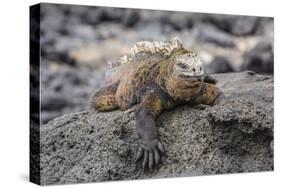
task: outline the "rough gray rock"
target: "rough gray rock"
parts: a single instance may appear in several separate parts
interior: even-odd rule
[[[211,14],[206,14],[209,16],[206,16],[205,21],[209,22],[215,25],[219,28],[225,31],[238,36],[243,36],[253,34],[255,33],[258,25],[259,19],[258,17],[250,16],[239,16],[229,15]]]
[[[220,56],[215,57],[206,67],[206,71],[210,74],[221,73],[236,72],[235,71],[228,59],[224,58],[226,57]]]
[[[235,47],[234,39],[232,35],[228,34],[228,33],[218,29],[215,27],[209,24],[197,24],[197,26],[193,31],[194,34],[199,41],[206,43],[211,43],[222,47],[233,48]]]
[[[93,89],[93,88],[97,88],[104,76],[103,71],[97,71],[94,69],[90,69],[85,67],[60,66],[56,64],[46,63],[41,65],[41,111],[41,120],[43,124],[54,118],[62,115],[68,113],[75,111],[81,111],[85,109],[87,105],[87,99],[90,95]]]
[[[272,44],[270,41],[265,41],[258,43],[255,47],[247,52],[243,55],[243,62],[240,69],[242,70],[240,71],[249,70],[254,71],[258,73],[268,73],[272,74],[274,71],[274,56]]]
[[[214,76],[219,80],[218,84],[222,89],[226,96],[225,100],[213,107],[201,105],[194,107],[182,106],[162,114],[157,121],[159,137],[166,149],[166,155],[162,159],[162,163],[156,170],[144,171],[132,161],[137,147],[137,136],[134,124],[134,108],[125,112],[119,111],[100,113],[91,110],[62,116],[41,127],[41,184],[83,183],[87,182],[155,178],[189,176],[213,174],[267,171],[273,170],[273,123],[273,77],[258,75],[252,72],[244,72],[240,73],[220,74]]]

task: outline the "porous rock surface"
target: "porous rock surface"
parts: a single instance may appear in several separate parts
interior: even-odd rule
[[[87,182],[155,178],[190,176],[215,174],[266,171],[273,171],[273,77],[260,75],[249,72],[220,74],[213,76],[219,80],[218,84],[227,98],[219,104],[212,107],[201,105],[192,108],[184,105],[163,113],[157,120],[158,131],[160,139],[165,147],[166,153],[159,167],[153,170],[142,171],[140,164],[134,164],[133,159],[138,145],[134,116],[135,107],[127,111],[117,111],[102,113],[98,113],[92,110],[65,115],[49,122],[41,127],[40,153],[41,184],[83,183]]]

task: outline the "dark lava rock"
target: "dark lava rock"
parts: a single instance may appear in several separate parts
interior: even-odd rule
[[[167,15],[161,18],[161,22],[164,24],[167,24],[172,26],[172,28],[179,31],[180,30],[190,28],[188,29],[192,28],[193,24],[193,20],[191,19],[190,14],[181,12],[168,12]]]
[[[249,72],[221,74],[213,76],[219,81],[218,85],[223,91],[226,97],[220,104],[212,107],[203,105],[199,108],[193,108],[184,105],[163,113],[157,120],[157,124],[159,136],[166,149],[166,155],[162,159],[162,163],[156,170],[143,171],[139,164],[135,164],[133,160],[137,147],[137,134],[135,129],[134,108],[125,112],[117,111],[102,113],[98,113],[92,110],[72,114],[68,114],[53,120],[41,127],[40,168],[42,185],[69,183],[80,183],[102,181],[174,177],[229,173],[268,171],[273,171],[273,77],[260,75]]]
[[[87,101],[93,89],[98,87],[98,85],[101,81],[103,74],[101,71],[93,70],[89,68],[85,67],[80,67],[64,66],[57,64],[49,64],[43,63],[41,67],[41,121],[44,123],[56,117],[63,115],[63,114],[83,110],[87,108]]]
[[[164,27],[162,27],[162,24],[158,22],[150,22],[152,23],[143,24],[139,24],[137,27],[138,33],[140,37],[140,40],[165,40],[166,36],[165,37]]]
[[[51,92],[44,91],[44,95],[42,95],[41,106],[42,110],[44,111],[59,110],[63,108],[68,105],[69,105],[68,102],[69,102],[64,96]]]
[[[256,31],[258,25],[259,19],[258,17],[250,16],[241,16],[227,15],[211,14],[207,14],[209,15],[205,17],[205,20],[215,25],[222,30],[223,30],[232,34],[240,36],[243,35],[247,35],[254,34]]]
[[[233,24],[231,24],[230,31],[232,33],[236,35],[247,35],[255,33],[256,28],[257,28],[258,19],[257,17],[253,17],[248,16],[244,17],[240,17],[239,19],[234,19]]]
[[[129,9],[125,11],[122,16],[122,24],[126,25],[124,26],[132,27],[136,25],[139,21],[140,20],[140,16],[139,11],[131,9]]]
[[[257,34],[259,35],[263,35],[268,36],[272,38],[274,38],[274,18],[270,17],[262,17],[259,22],[257,30]]]
[[[247,52],[243,55],[243,62],[241,66],[241,71],[245,70],[249,70],[253,71],[257,73],[269,73],[273,74],[274,68],[274,59],[272,46],[270,43],[262,42],[260,43],[258,43],[256,47],[251,50]]]
[[[39,62],[33,61],[30,66],[30,119],[34,122],[38,124],[39,124],[40,118],[39,110],[40,102],[40,86],[39,88],[40,82],[40,71]]]
[[[108,7],[89,7],[89,9],[86,13],[82,19],[87,23],[95,25],[100,24],[106,22],[119,22],[125,25],[126,26],[133,26],[139,21],[140,17],[137,10],[131,9],[116,8]]]
[[[219,56],[218,57],[214,57],[216,58],[209,64],[208,64],[206,68],[208,73],[212,74],[217,73],[223,73],[234,72],[234,69],[231,64],[225,57]]]
[[[43,4],[39,7],[41,8],[40,22],[41,22],[40,25],[41,29],[44,30],[58,31],[60,30],[62,25],[66,18],[63,13],[63,12],[60,7],[60,6],[49,4]]]
[[[219,46],[224,47],[235,47],[234,39],[232,36],[225,32],[220,30],[213,26],[209,24],[199,24],[194,27],[193,32],[197,39],[202,42],[205,43],[212,43]]]

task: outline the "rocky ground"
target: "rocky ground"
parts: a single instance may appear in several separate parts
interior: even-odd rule
[[[190,176],[212,174],[269,171],[273,171],[273,77],[269,75],[261,75],[250,72],[221,74],[213,75],[219,80],[218,85],[223,91],[226,96],[225,100],[213,107],[201,105],[192,108],[184,105],[170,111],[164,112],[157,120],[159,136],[166,149],[166,155],[162,159],[162,164],[155,170],[144,171],[132,161],[137,148],[137,136],[134,124],[134,108],[125,112],[119,111],[104,113],[98,113],[92,110],[65,115],[53,120],[41,127],[40,152],[40,160],[41,184],[45,185],[49,184],[78,183],[102,181],[171,177]]]
[[[245,16],[238,16],[211,14],[187,13],[181,12],[126,9],[118,9],[99,7],[43,4],[41,6],[40,40],[41,44],[41,74],[42,114],[41,118],[44,123],[63,114],[83,110],[87,104],[87,99],[92,91],[98,87],[103,77],[108,61],[118,59],[123,53],[128,53],[131,46],[136,42],[142,40],[169,40],[174,37],[178,37],[183,42],[185,46],[197,50],[206,65],[207,72],[212,73],[237,72],[245,70],[253,70],[260,73],[273,74],[273,18],[269,18]],[[31,20],[31,24],[38,25],[35,20]]]

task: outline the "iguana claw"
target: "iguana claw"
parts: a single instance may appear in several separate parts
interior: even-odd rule
[[[161,156],[164,152],[163,144],[156,139],[152,139],[154,140],[140,140],[140,146],[136,155],[135,162],[137,162],[140,160],[142,160],[142,165],[143,169],[146,169],[148,167],[149,169],[153,169],[154,168],[159,164],[161,157]]]

